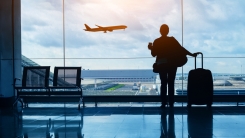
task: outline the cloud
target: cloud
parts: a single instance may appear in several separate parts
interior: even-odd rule
[[[139,63],[142,68],[151,68],[152,62],[154,62],[154,58],[150,59],[151,55],[147,48],[147,44],[160,36],[159,31],[160,25],[164,23],[168,24],[170,28],[169,36],[174,36],[180,43],[182,42],[181,5],[179,0],[156,0],[152,1],[146,0],[136,0],[132,1],[118,0],[72,0],[70,1],[65,1],[65,35],[66,57],[71,58],[97,58],[144,57],[149,57],[149,59],[141,59],[143,63],[136,61],[125,60],[118,63],[114,61],[103,60],[96,62],[93,60],[88,63],[85,61],[69,60],[69,65],[81,63],[91,68],[103,68],[103,64],[115,66],[115,68],[119,67],[138,68]],[[226,0],[222,1],[204,0],[195,1],[191,0],[186,0],[184,3],[184,47],[192,52],[201,51],[206,57],[225,56],[243,56],[245,51],[245,39],[243,38],[245,34],[245,10],[244,8],[245,4],[242,0],[238,1],[232,1]],[[62,1],[50,0],[37,1],[29,0],[21,1],[22,7],[22,52],[28,57],[35,58],[39,57],[50,58],[63,57],[63,28]],[[128,26],[125,31],[121,30],[106,33],[100,32],[87,32],[83,30],[85,23],[94,28],[96,23],[101,26],[118,25],[124,24]],[[36,53],[31,52],[29,48],[34,48]],[[215,63],[206,63],[215,67]],[[228,66],[228,61],[224,61]]]
[[[22,30],[22,41],[29,41],[29,42],[34,44],[39,45],[46,47],[58,47],[62,46],[62,31],[63,33],[62,26],[62,9],[59,2],[55,2],[54,0],[48,1],[49,0],[39,1],[40,2],[28,0],[27,1],[23,1],[21,4],[22,8],[21,14],[22,20],[21,18]],[[22,44],[23,48],[26,46]]]
[[[209,1],[203,0],[201,1],[189,1],[184,4],[184,45],[189,49],[193,51],[203,51],[206,56],[236,56],[238,49],[244,51],[243,44],[245,41],[242,37],[244,35],[245,21],[241,19],[245,17],[245,15],[241,13],[245,13],[243,6],[245,6],[245,2],[241,1],[222,1],[222,5],[220,1]]]
[[[219,66],[224,66],[225,67],[227,65],[226,62],[217,62],[215,63]]]

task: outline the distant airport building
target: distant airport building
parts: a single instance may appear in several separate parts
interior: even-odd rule
[[[155,82],[158,74],[153,72],[152,69],[138,69],[134,70],[127,69],[123,70],[82,70],[82,75],[81,77],[85,79],[97,79],[110,80],[116,82]]]

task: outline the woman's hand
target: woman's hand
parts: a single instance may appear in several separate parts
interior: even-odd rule
[[[193,53],[191,56],[195,57],[199,54],[201,54],[201,52],[195,52],[197,53]]]
[[[152,46],[153,47],[151,42],[149,42],[148,47],[149,50],[152,50]]]

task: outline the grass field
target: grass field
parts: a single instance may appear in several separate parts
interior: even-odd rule
[[[119,84],[106,90],[107,91],[111,91],[115,90],[124,86],[124,84]]]

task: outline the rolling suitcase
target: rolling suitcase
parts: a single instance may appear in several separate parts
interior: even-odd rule
[[[213,100],[213,80],[211,71],[206,69],[203,69],[203,55],[201,52],[201,61],[202,67],[200,68],[196,68],[196,56],[195,59],[195,69],[191,70],[190,71],[188,76],[187,95],[188,99],[188,103],[187,107],[191,107],[192,104],[195,104],[200,105],[205,104],[209,107],[211,107]]]

